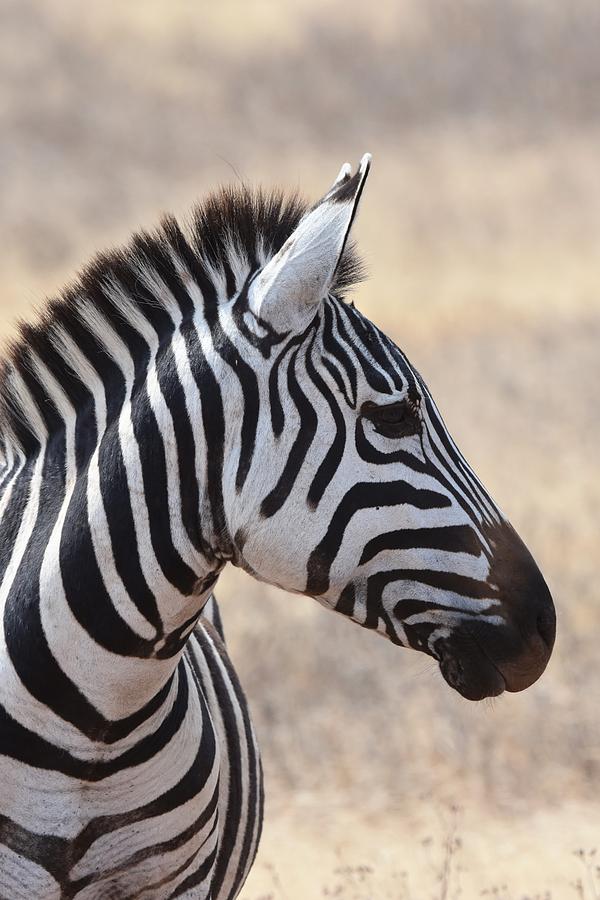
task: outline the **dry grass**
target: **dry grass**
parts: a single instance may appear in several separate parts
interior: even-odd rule
[[[242,894],[244,900],[286,900],[297,897],[338,898],[342,900],[499,900],[596,900],[600,893],[600,872],[595,848],[585,843],[589,836],[586,806],[567,804],[560,810],[533,812],[521,816],[512,814],[482,816],[480,812],[452,805],[414,810],[399,808],[358,810],[344,806],[327,806],[321,797],[318,806],[315,798],[304,798],[273,812],[276,824],[267,825],[262,852]]]
[[[480,0],[361,4],[354,0],[289,0],[283,5],[226,1],[201,8],[189,0],[80,5],[73,0],[5,0],[0,11],[0,142],[1,328],[59,285],[95,250],[154,220],[162,209],[186,210],[194,198],[219,181],[281,182],[317,196],[343,161],[370,149],[376,158],[357,231],[373,276],[356,299],[395,338],[424,373],[458,442],[537,556],[555,595],[560,620],[556,651],[547,673],[533,689],[492,704],[470,705],[451,692],[425,657],[397,650],[300,598],[285,596],[229,571],[220,586],[230,647],[251,702],[265,757],[268,799],[265,839],[244,900],[326,897],[415,900],[573,898],[596,900],[600,893],[593,849],[600,844],[600,758],[597,553],[600,524],[600,304],[598,278],[600,221],[598,5],[593,1]]]

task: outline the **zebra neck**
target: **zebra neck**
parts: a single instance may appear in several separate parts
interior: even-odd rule
[[[94,741],[127,739],[130,731],[157,727],[173,702],[172,681],[187,639],[223,564],[206,554],[199,523],[205,500],[194,473],[179,473],[180,456],[167,396],[163,408],[148,416],[149,390],[140,390],[125,402],[120,413],[105,426],[85,465],[79,465],[73,450],[79,419],[65,418],[65,429],[56,432],[33,454],[3,477],[0,493],[0,526],[4,539],[0,547],[0,601],[4,608],[3,659],[25,691],[11,691],[10,679],[3,684],[2,704],[23,724],[48,720],[40,711],[50,709],[53,740],[66,746],[78,745],[81,734]],[[101,420],[100,397],[97,393],[96,421]]]

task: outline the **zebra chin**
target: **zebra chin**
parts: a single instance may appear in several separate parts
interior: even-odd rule
[[[501,695],[506,689],[506,681],[500,670],[478,647],[467,653],[463,652],[459,654],[446,650],[442,653],[439,666],[442,674],[447,684],[468,700],[476,701]]]

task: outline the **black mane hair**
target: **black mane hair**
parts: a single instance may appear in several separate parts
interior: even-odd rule
[[[100,352],[80,316],[82,307],[97,309],[110,323],[122,324],[122,318],[106,287],[116,282],[150,320],[154,321],[165,315],[159,300],[141,282],[139,275],[142,266],[152,269],[170,290],[177,301],[192,306],[185,286],[174,266],[172,252],[176,252],[200,287],[214,271],[223,273],[230,297],[243,287],[235,279],[229,257],[234,251],[247,265],[246,276],[267,262],[281,247],[310,208],[297,194],[287,195],[280,191],[253,190],[243,187],[222,187],[196,206],[184,228],[173,216],[165,216],[156,231],[135,233],[128,243],[122,247],[98,254],[58,296],[45,302],[32,322],[21,322],[15,339],[10,342],[0,366],[0,457],[11,446],[26,449],[32,430],[27,414],[13,385],[15,376],[26,382],[38,406],[43,400],[31,369],[31,352],[40,358],[58,381],[69,380],[70,396],[77,392],[72,373],[53,345],[53,336],[59,328],[68,333],[93,363]],[[332,293],[341,296],[362,277],[362,267],[352,244],[345,248],[335,275]]]

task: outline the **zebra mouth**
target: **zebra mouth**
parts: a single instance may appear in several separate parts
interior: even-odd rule
[[[457,629],[451,637],[440,643],[436,648],[441,672],[446,682],[466,699],[477,700],[500,695],[505,691],[513,693],[527,689],[539,678],[546,666],[551,654],[553,631],[544,638],[540,632],[524,636],[512,626],[487,626],[483,623],[471,623],[468,628]]]
[[[507,688],[506,680],[500,670],[478,647],[478,652],[458,656],[450,653],[444,654],[440,660],[440,670],[445,680],[449,685],[466,699],[476,701],[501,695]]]

